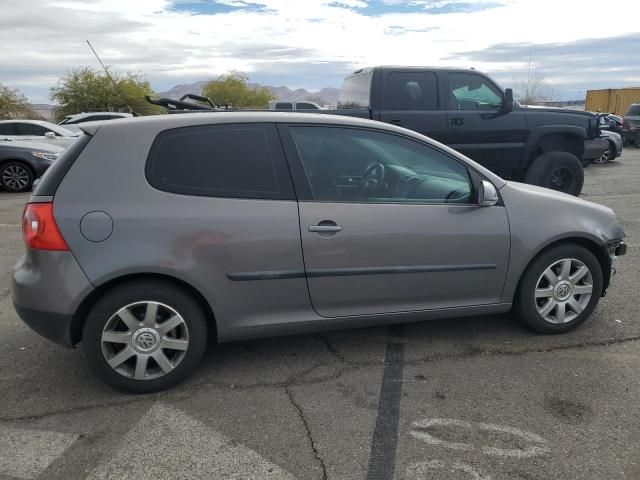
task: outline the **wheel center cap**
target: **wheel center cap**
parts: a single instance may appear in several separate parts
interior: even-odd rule
[[[554,289],[554,296],[556,300],[561,301],[565,301],[571,296],[572,292],[572,286],[568,281],[564,281],[558,283]]]
[[[132,337],[132,344],[135,350],[142,353],[149,353],[157,349],[160,342],[160,337],[158,333],[153,329],[149,328],[141,328],[134,333]]]

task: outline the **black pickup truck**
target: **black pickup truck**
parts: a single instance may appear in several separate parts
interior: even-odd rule
[[[583,165],[600,156],[608,147],[608,142],[601,138],[597,120],[592,113],[555,108],[523,106],[514,101],[511,89],[504,91],[486,75],[473,69],[453,69],[418,67],[384,67],[360,68],[344,80],[337,109],[320,112],[369,118],[401,126],[416,131],[439,141],[461,152],[505,178],[551,188],[575,195],[581,193],[584,177]]]

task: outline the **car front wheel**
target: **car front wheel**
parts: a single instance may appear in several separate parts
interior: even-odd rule
[[[148,281],[121,285],[106,293],[92,308],[85,322],[83,333],[83,348],[90,367],[100,378],[113,387],[131,393],[147,393],[169,388],[186,378],[197,366],[205,351],[207,338],[207,323],[201,308],[188,292],[164,282]]]
[[[602,293],[603,283],[602,269],[598,261],[590,251],[581,246],[573,244],[565,244],[546,251],[533,261],[524,274],[515,301],[515,313],[527,326],[540,333],[562,333],[572,330],[589,318],[596,306]]]

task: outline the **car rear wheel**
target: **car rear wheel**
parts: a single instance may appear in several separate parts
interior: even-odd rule
[[[602,293],[603,283],[602,269],[598,261],[590,251],[578,245],[572,244],[565,244],[543,252],[527,269],[521,281],[515,301],[515,312],[519,319],[539,333],[563,333],[573,329],[582,323],[591,315],[597,304]]]
[[[207,327],[205,316],[198,304],[189,293],[168,283],[152,281],[121,285],[106,293],[92,308],[85,322],[83,333],[83,345],[86,358],[91,368],[100,378],[113,387],[131,393],[146,393],[169,388],[186,378],[197,366],[206,349]]]
[[[556,190],[576,196],[581,192],[584,180],[584,170],[579,159],[571,153],[559,151],[544,152],[536,158],[530,166],[525,176],[525,182],[531,184],[540,186]]]
[[[34,175],[31,169],[24,163],[16,161],[12,161],[4,164],[0,169],[0,183],[5,190],[12,192],[22,192],[29,191],[32,187],[34,179]]]
[[[608,162],[614,159],[615,157],[615,153],[613,145],[609,144],[609,148],[598,158],[593,160],[593,163],[599,164],[603,164]]]

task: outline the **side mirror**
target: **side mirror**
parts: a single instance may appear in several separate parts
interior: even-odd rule
[[[496,188],[490,181],[482,180],[480,188],[478,202],[480,206],[487,207],[492,206],[497,204],[499,200],[498,193]]]
[[[50,139],[55,139],[56,136],[54,132],[47,132],[44,134],[45,138]]]
[[[511,88],[507,88],[504,93],[502,109],[503,114],[504,113],[508,113],[512,111],[513,111],[513,102],[514,104],[513,95],[513,91]]]

